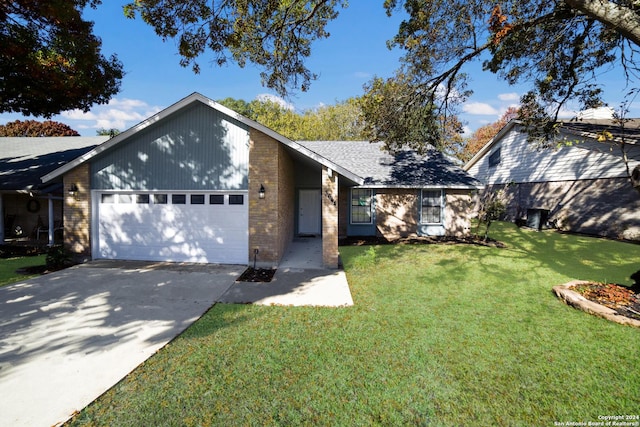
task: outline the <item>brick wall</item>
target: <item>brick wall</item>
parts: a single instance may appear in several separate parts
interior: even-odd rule
[[[252,265],[254,257],[254,251],[258,248],[257,265],[264,267],[273,267],[280,261],[288,245],[293,240],[295,187],[293,162],[283,146],[279,142],[252,128],[250,138],[249,195],[249,254],[248,258]],[[265,198],[260,200],[258,196],[261,184],[265,189]]]
[[[64,223],[64,244],[71,252],[88,256],[91,255],[91,243],[90,238],[91,234],[90,165],[86,163],[70,171],[63,176],[64,190],[63,196],[64,198],[63,219]],[[69,195],[68,190],[73,183],[78,187],[78,194],[74,196]]]
[[[295,221],[295,171],[292,159],[282,144],[278,144],[278,204],[277,213],[278,229],[276,247],[278,261],[282,258],[289,244],[293,239],[294,235]]]
[[[537,208],[550,210],[550,219],[562,230],[633,240],[640,240],[640,195],[632,187],[626,178],[573,181],[512,184],[506,187],[502,185],[488,185],[480,195],[505,188],[505,198],[507,205],[506,219],[510,221],[526,217],[527,209]]]
[[[419,220],[418,198],[419,190],[393,189],[377,189],[375,198],[376,220],[377,234],[391,240],[402,237],[415,236],[417,233],[417,227]]]
[[[328,268],[337,268],[339,264],[338,239],[338,174],[334,171],[330,174],[327,168],[323,166],[322,173],[322,235],[323,257],[323,264]]]
[[[473,201],[470,190],[446,190],[445,214],[446,224],[446,235],[451,236],[464,236],[470,234],[470,220],[473,215]]]

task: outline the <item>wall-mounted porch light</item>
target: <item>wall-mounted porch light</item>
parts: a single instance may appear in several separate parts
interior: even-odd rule
[[[259,199],[264,199],[265,197],[265,189],[263,185],[261,184],[259,192]]]
[[[79,190],[76,184],[74,183],[75,184],[71,184],[68,191],[69,195],[73,197],[77,196]]]

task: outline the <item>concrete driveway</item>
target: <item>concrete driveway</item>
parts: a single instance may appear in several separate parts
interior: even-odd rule
[[[195,321],[221,297],[244,270],[244,266],[182,265],[155,263],[99,261],[86,264],[0,288],[0,410],[1,424],[15,426],[50,426],[63,422],[94,400]]]

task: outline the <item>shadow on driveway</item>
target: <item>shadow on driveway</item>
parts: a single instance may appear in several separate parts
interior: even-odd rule
[[[230,287],[243,270],[244,266],[192,265],[157,263],[97,261],[0,288],[0,413],[4,422],[13,426],[49,426],[67,420],[76,410],[80,410],[116,383],[204,314]]]

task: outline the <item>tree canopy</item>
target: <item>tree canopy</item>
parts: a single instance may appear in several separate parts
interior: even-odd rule
[[[59,122],[49,120],[42,122],[34,120],[29,120],[23,121],[17,120],[0,126],[0,137],[48,137],[71,136],[79,136],[79,133],[67,125]]]
[[[247,117],[260,123],[293,140],[364,140],[362,117],[360,107],[357,99],[353,98],[328,106],[323,106],[298,113],[271,100],[255,100],[248,102],[231,98],[216,101]]]
[[[88,111],[94,103],[103,104],[119,91],[121,80],[123,76],[122,65],[114,55],[106,59],[101,52],[101,40],[93,34],[93,23],[84,21],[81,16],[82,9],[88,5],[94,7],[99,4],[99,0],[43,1],[24,0],[0,1],[0,112],[17,112],[27,115],[50,117],[62,111],[73,109]]]
[[[557,128],[556,121],[561,110],[570,101],[577,101],[583,109],[602,106],[602,88],[598,81],[599,74],[621,64],[630,79],[639,71],[633,60],[640,44],[640,3],[633,0],[569,0],[552,2],[545,0],[507,0],[498,2],[485,0],[385,0],[388,14],[394,13],[403,6],[408,16],[401,24],[398,33],[389,45],[405,49],[402,67],[402,77],[413,87],[412,94],[403,105],[407,110],[417,105],[434,104],[431,122],[456,110],[455,106],[464,101],[470,94],[465,66],[474,61],[481,61],[484,69],[497,74],[509,83],[525,82],[531,85],[531,90],[522,97],[521,117],[525,123],[540,130],[537,136],[541,138],[552,137]],[[393,77],[386,84],[399,81],[398,77]],[[630,89],[629,94],[634,95],[636,90]]]
[[[510,121],[518,117],[519,109],[516,107],[509,107],[498,120],[483,126],[474,131],[470,137],[466,138],[463,149],[458,154],[458,156],[462,161],[467,162],[490,140]]]
[[[315,40],[328,37],[329,33],[325,30],[326,24],[337,17],[340,8],[347,6],[347,0],[290,0],[286,1],[242,0],[229,0],[221,2],[212,2],[205,0],[135,0],[125,6],[125,14],[132,19],[138,16],[155,30],[156,34],[165,39],[177,39],[178,51],[181,57],[180,64],[186,67],[190,65],[196,74],[200,72],[199,58],[207,51],[213,54],[213,61],[221,66],[231,59],[243,68],[249,62],[262,68],[261,76],[263,84],[284,96],[290,89],[299,87],[305,92],[316,75],[305,66],[305,59],[311,55],[311,43]]]

